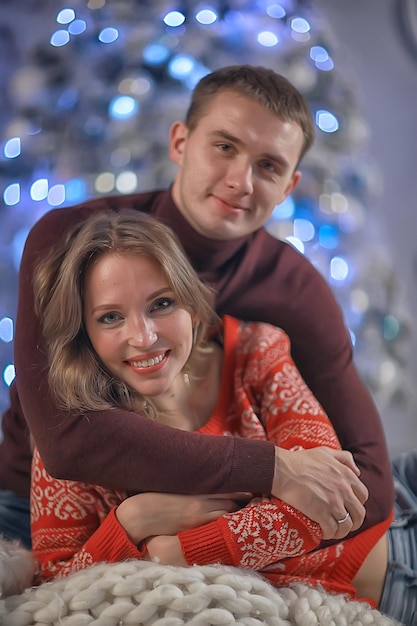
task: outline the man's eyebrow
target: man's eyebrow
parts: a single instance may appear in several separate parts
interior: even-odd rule
[[[243,142],[237,137],[233,135],[227,131],[220,129],[219,130],[215,130],[210,133],[212,136],[227,140],[228,141],[235,143],[239,145],[243,145]]]
[[[281,155],[278,155],[266,153],[261,156],[265,159],[272,161],[276,163],[282,169],[288,169],[290,166],[288,161]]]
[[[221,139],[231,142],[240,146],[244,145],[244,142],[237,137],[233,135],[227,131],[221,129],[215,130],[210,133],[212,136]],[[281,155],[274,154],[268,153],[263,153],[261,156],[263,159],[272,161],[276,163],[282,169],[287,169],[290,167],[288,161]]]

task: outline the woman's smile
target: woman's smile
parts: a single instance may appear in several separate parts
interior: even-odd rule
[[[169,355],[170,351],[168,349],[167,351],[157,354],[154,356],[146,358],[135,358],[126,360],[127,365],[131,367],[138,373],[148,374],[159,370],[165,363]]]

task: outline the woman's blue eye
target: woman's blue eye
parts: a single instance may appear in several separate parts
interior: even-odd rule
[[[162,310],[166,309],[172,305],[174,301],[170,298],[163,298],[158,300],[153,304],[152,309],[155,310]]]
[[[100,316],[99,322],[103,323],[104,324],[110,324],[114,323],[120,319],[120,315],[114,312],[109,312],[111,313],[107,313],[101,317]]]

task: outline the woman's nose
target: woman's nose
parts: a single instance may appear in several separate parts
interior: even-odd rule
[[[147,348],[156,343],[158,336],[155,327],[154,322],[145,316],[139,316],[130,324],[130,343],[136,347]]]

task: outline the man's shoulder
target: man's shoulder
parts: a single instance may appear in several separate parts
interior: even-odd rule
[[[290,243],[274,236],[264,227],[255,233],[247,250],[246,255],[255,259],[257,267],[274,267],[277,272],[282,273],[290,273],[294,271],[316,275],[318,271],[307,257]]]
[[[51,210],[44,214],[41,218],[38,223],[48,222],[50,224],[54,222],[76,223],[94,213],[109,210],[121,210],[129,208],[146,212],[152,212],[152,208],[155,203],[160,200],[163,195],[168,192],[165,190],[156,190],[147,192],[124,195],[114,195],[99,197],[87,200],[79,204]]]
[[[78,204],[51,210],[44,214],[35,224],[29,233],[28,240],[29,245],[33,241],[36,247],[42,247],[53,242],[66,231],[70,228],[80,223],[95,213],[108,210],[114,210],[119,211],[125,209],[132,209],[149,213],[153,213],[156,205],[165,201],[165,197],[169,198],[169,192],[166,190],[156,190],[143,193],[139,193],[127,195],[118,195],[98,197]]]

